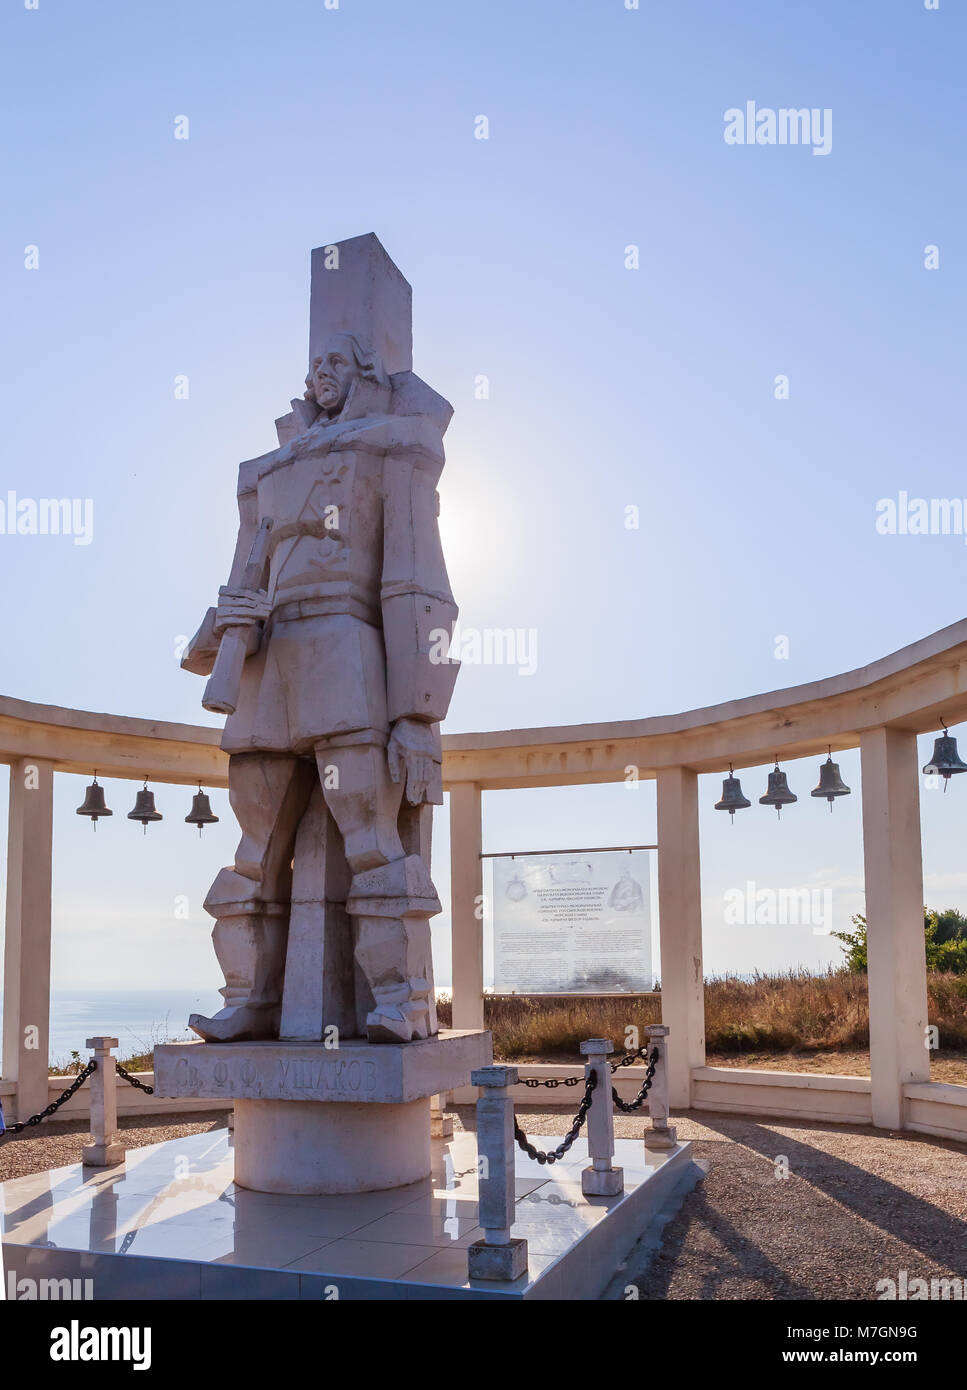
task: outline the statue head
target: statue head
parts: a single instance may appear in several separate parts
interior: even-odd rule
[[[312,358],[307,376],[305,398],[319,407],[322,413],[333,419],[341,412],[354,385],[359,379],[389,388],[389,382],[378,354],[364,349],[353,334],[339,332],[328,339],[322,351]]]

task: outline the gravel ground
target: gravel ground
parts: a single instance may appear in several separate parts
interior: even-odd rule
[[[694,1157],[710,1165],[707,1178],[686,1198],[680,1213],[666,1228],[664,1242],[638,1286],[644,1298],[748,1300],[877,1299],[877,1281],[907,1271],[909,1278],[967,1277],[967,1146],[925,1136],[905,1137],[863,1127],[768,1121],[692,1112],[674,1117],[680,1139],[692,1140]],[[0,1141],[0,1180],[79,1161],[87,1130],[76,1125],[48,1125],[42,1132]],[[127,1145],[138,1146],[225,1127],[225,1111],[199,1112],[185,1125],[157,1115],[121,1121]],[[564,1135],[565,1113],[521,1105],[518,1109],[522,1126],[529,1134]],[[642,1120],[615,1116],[617,1137],[636,1138],[642,1134]],[[473,1107],[457,1108],[456,1125],[473,1128]],[[777,1161],[783,1154],[788,1161],[789,1178],[777,1178]]]
[[[693,1141],[693,1157],[709,1165],[708,1176],[686,1199],[677,1217],[665,1229],[663,1247],[637,1285],[643,1298],[731,1300],[877,1299],[876,1281],[908,1271],[909,1277],[967,1277],[967,1146],[926,1136],[900,1137],[866,1127],[765,1121],[695,1111],[672,1117],[680,1139]],[[529,1133],[556,1135],[566,1132],[565,1112],[518,1106],[519,1123]],[[643,1121],[615,1115],[616,1137],[639,1138]],[[776,1178],[776,1158],[787,1157],[790,1177]],[[473,1110],[462,1106],[457,1112],[462,1123],[473,1126]]]

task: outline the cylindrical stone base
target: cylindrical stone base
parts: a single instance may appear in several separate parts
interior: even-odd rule
[[[429,1176],[431,1169],[430,1134],[430,1097],[405,1103],[356,1103],[235,1099],[235,1182],[254,1191],[294,1194],[330,1194],[376,1191],[405,1185]]]

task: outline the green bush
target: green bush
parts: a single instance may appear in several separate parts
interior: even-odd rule
[[[959,975],[967,974],[967,918],[956,909],[947,909],[940,913],[924,907],[925,958],[928,970]],[[843,943],[846,969],[854,973],[866,973],[868,968],[867,939],[867,924],[865,916],[857,914],[851,920],[855,929],[853,932],[837,932],[832,934]]]

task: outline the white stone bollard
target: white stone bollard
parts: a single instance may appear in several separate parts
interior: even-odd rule
[[[100,1167],[116,1165],[124,1160],[125,1150],[117,1129],[117,1080],[115,1062],[110,1050],[119,1045],[117,1037],[95,1037],[86,1040],[85,1046],[93,1050],[96,1068],[89,1080],[91,1089],[90,1122],[92,1142],[81,1149],[83,1166]]]
[[[677,1130],[668,1123],[668,1097],[667,1038],[670,1028],[660,1025],[647,1025],[644,1031],[648,1040],[648,1054],[657,1047],[659,1055],[648,1098],[648,1105],[652,1129],[646,1130],[644,1141],[646,1149],[659,1150],[676,1148],[677,1142]]]
[[[444,1105],[446,1097],[444,1093],[431,1096],[431,1138],[438,1139],[449,1139],[453,1137],[454,1129],[454,1116],[445,1112]]]
[[[469,1278],[507,1281],[516,1279],[528,1271],[527,1240],[512,1238],[510,1234],[515,1209],[515,1169],[514,1102],[508,1088],[519,1081],[516,1067],[490,1066],[471,1072],[471,1083],[482,1089],[477,1104],[477,1126],[479,1221],[485,1232],[484,1240],[470,1245],[468,1251]]]
[[[624,1192],[623,1169],[613,1166],[614,1134],[611,1069],[608,1059],[614,1049],[610,1039],[589,1039],[580,1044],[581,1054],[586,1056],[586,1081],[593,1072],[597,1079],[587,1120],[588,1146],[591,1165],[582,1171],[582,1192],[587,1196],[614,1196]]]

